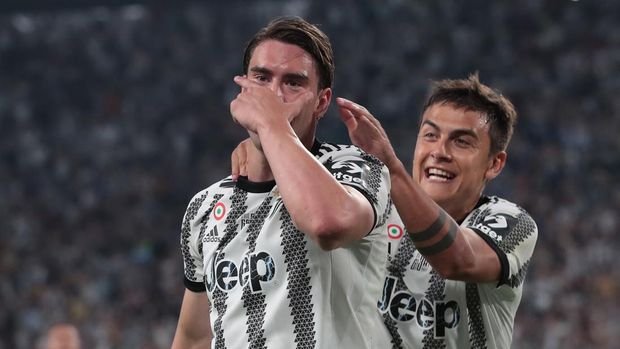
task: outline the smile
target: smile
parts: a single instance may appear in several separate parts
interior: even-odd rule
[[[455,178],[457,176],[456,175],[452,173],[442,169],[436,168],[427,168],[425,171],[425,176],[430,180],[445,182],[449,181]]]

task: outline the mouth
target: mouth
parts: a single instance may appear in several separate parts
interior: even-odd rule
[[[424,172],[425,174],[425,178],[431,181],[442,182],[448,182],[455,178],[457,174],[450,172],[443,169],[432,167],[427,167]]]

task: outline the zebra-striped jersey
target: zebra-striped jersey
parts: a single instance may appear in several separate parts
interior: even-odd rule
[[[424,349],[447,348],[510,348],[515,315],[521,299],[524,278],[532,256],[538,233],[536,224],[527,212],[509,201],[495,197],[483,197],[473,211],[466,217],[460,226],[471,228],[488,243],[498,255],[501,266],[501,279],[499,283],[471,283],[445,279],[435,272],[423,256],[416,249],[406,233],[399,239],[390,241],[390,256],[388,264],[388,275],[385,280],[381,297],[378,303],[378,310],[392,339],[392,344],[385,348],[417,348]]]
[[[377,159],[364,153],[356,147],[316,142],[311,151],[315,156],[339,182],[359,190],[370,201],[375,213],[375,226],[363,239],[331,251],[324,251],[305,234],[296,228],[279,194],[275,181],[258,183],[249,181],[242,176],[236,183],[227,178],[198,193],[190,202],[183,220],[181,238],[186,287],[193,292],[206,291],[209,297],[211,328],[214,336],[211,348],[383,348],[389,344],[389,336],[382,328],[382,320],[376,316],[376,304],[386,272],[387,257],[387,220],[393,211],[389,194],[389,175],[385,166]]]

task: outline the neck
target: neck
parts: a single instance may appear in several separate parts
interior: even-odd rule
[[[467,205],[458,205],[454,206],[448,205],[440,205],[455,221],[460,222],[464,220],[471,211],[473,211],[480,199],[480,197],[475,197],[477,198],[472,198],[472,201],[467,203]]]

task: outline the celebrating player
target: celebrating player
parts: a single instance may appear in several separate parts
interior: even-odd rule
[[[521,299],[523,282],[537,238],[537,227],[528,213],[516,205],[499,197],[482,195],[486,183],[500,174],[506,162],[506,148],[510,140],[516,119],[514,107],[505,97],[479,82],[476,74],[467,79],[438,81],[424,106],[414,154],[411,176],[397,157],[380,123],[363,107],[345,99],[337,99],[341,116],[347,127],[353,143],[382,160],[390,170],[392,198],[409,234],[401,238],[399,247],[392,250],[388,276],[385,280],[378,308],[391,335],[393,348],[510,348],[515,314]]]
[[[182,225],[181,241],[185,272],[185,292],[172,348],[385,348],[390,339],[375,308],[386,274],[385,267],[388,257],[386,220],[390,217],[389,176],[386,168],[375,157],[365,154],[356,147],[318,142],[315,137],[317,123],[327,110],[332,96],[333,55],[329,39],[316,27],[299,18],[284,18],[273,21],[254,36],[246,48],[243,63],[244,76],[234,77],[241,90],[230,106],[233,120],[248,131],[252,144],[247,149],[247,174],[234,181],[229,176],[198,193],[189,204]]]

